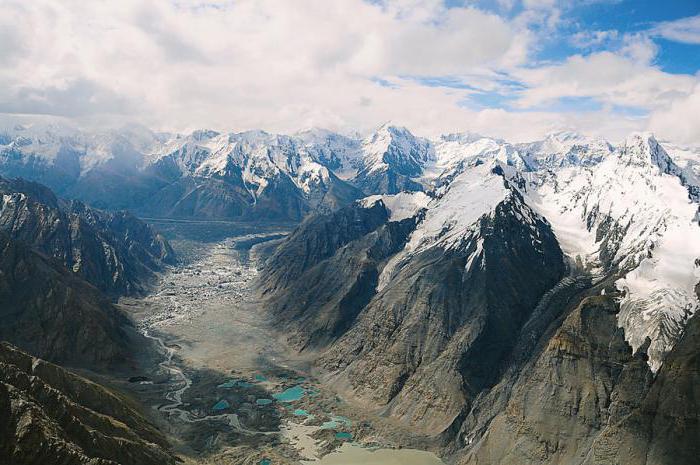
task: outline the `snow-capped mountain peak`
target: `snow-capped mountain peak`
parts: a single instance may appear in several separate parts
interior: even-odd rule
[[[700,278],[695,262],[700,255],[700,241],[687,241],[692,237],[700,237],[700,227],[694,219],[699,207],[690,198],[679,168],[651,134],[632,134],[610,154],[594,165],[564,166],[554,172],[542,173],[529,194],[532,203],[552,224],[562,247],[572,258],[577,257],[601,273],[617,273],[621,278],[616,285],[623,293],[619,323],[625,330],[626,339],[637,350],[648,336],[652,340],[648,351],[652,368],[658,369],[665,355],[681,335],[684,322],[698,307],[698,298],[694,289]]]
[[[367,171],[378,171],[392,168],[401,174],[413,176],[420,176],[423,167],[432,157],[433,153],[431,145],[428,140],[414,136],[406,127],[400,127],[384,124],[376,131],[365,139],[362,144],[363,158],[363,169]]]
[[[617,153],[622,160],[629,164],[640,166],[654,166],[659,168],[662,172],[667,173],[673,168],[673,163],[670,157],[658,142],[652,133],[633,133],[626,138],[623,144],[618,148]]]

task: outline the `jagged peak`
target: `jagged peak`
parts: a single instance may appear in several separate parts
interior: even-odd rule
[[[617,150],[619,159],[628,165],[656,167],[664,173],[671,174],[676,174],[679,170],[668,154],[651,132],[634,132],[627,137]]]
[[[385,122],[380,126],[365,139],[366,142],[373,143],[377,141],[387,139],[390,141],[396,139],[418,139],[407,127],[394,125],[389,122]]]

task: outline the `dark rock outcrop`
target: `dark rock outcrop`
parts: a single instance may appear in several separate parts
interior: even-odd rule
[[[265,274],[267,289],[273,296],[266,302],[288,335],[288,340],[298,347],[303,348],[309,345],[322,347],[328,345],[347,331],[353,324],[357,316],[375,294],[381,268],[386,260],[403,248],[410,232],[414,229],[416,220],[411,218],[398,222],[381,223],[387,219],[381,203],[369,208],[347,207],[333,215],[307,222],[304,228],[296,233],[272,260],[268,261]],[[345,235],[326,236],[328,218],[335,218],[334,225],[353,225],[356,229],[346,227],[341,230]],[[298,252],[305,248],[305,263],[298,262],[299,256],[292,253],[294,248]],[[332,243],[325,243],[322,238],[331,239]],[[347,222],[349,215],[355,217]],[[328,257],[330,249],[334,252]]]
[[[320,361],[338,387],[371,407],[383,407],[382,411],[433,435],[445,430],[478,393],[496,383],[499,363],[510,354],[516,336],[542,295],[561,279],[565,271],[563,256],[549,225],[530,210],[514,192],[490,213],[483,216],[456,248],[431,247],[416,254],[377,292],[378,278],[389,258],[401,250],[420,217],[390,223],[383,202],[377,202],[368,208],[348,207],[333,214],[309,219],[283,242],[262,271],[262,285],[268,296],[271,310],[288,331],[293,330],[292,341],[302,347],[311,344],[324,351]],[[522,217],[532,218],[532,222],[523,222]]]
[[[59,260],[64,266],[101,290],[111,295],[139,293],[165,264],[174,263],[175,255],[168,242],[148,225],[126,212],[109,213],[90,208],[78,201],[62,202],[45,186],[20,179],[8,180],[0,178],[0,193],[2,200],[0,207],[0,230],[5,231],[12,239],[25,242],[40,251]]]
[[[124,399],[110,390],[69,372],[57,366],[26,354],[6,343],[0,343],[0,463],[19,465],[67,464],[76,465],[167,465],[176,463],[168,451],[165,439]]]
[[[120,312],[95,288],[64,268],[57,260],[41,254],[22,242],[10,239],[8,235],[0,231],[0,340],[6,340],[39,357],[58,363],[100,368],[123,364],[130,359],[130,344],[136,336],[125,316]]]

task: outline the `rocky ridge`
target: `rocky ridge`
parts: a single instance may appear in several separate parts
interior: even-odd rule
[[[0,461],[17,465],[43,465],[49,463],[58,463],[88,465],[166,465],[175,463],[175,458],[168,452],[166,440],[135,410],[125,400],[109,390],[43,360],[31,356],[6,343],[0,343],[0,436]]]
[[[111,296],[143,292],[148,284],[163,267],[175,263],[175,254],[166,240],[149,226],[127,212],[105,212],[91,208],[78,201],[65,202],[57,198],[50,189],[42,185],[20,179],[10,180],[0,178],[0,229],[13,239],[30,245],[37,250],[58,260],[68,269]]]

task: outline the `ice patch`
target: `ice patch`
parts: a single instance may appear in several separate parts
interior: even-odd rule
[[[431,200],[429,196],[422,192],[404,192],[394,195],[373,195],[360,200],[361,205],[365,208],[369,208],[375,205],[377,201],[382,201],[389,212],[389,221],[400,221],[415,216],[421,209],[426,208]]]

